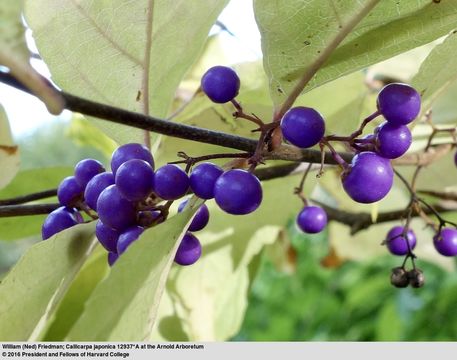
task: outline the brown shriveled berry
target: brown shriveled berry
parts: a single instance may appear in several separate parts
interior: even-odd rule
[[[417,269],[413,269],[408,272],[409,284],[414,288],[419,288],[423,286],[425,282],[425,278],[423,273],[421,269],[415,268]]]
[[[397,267],[392,269],[391,278],[391,284],[396,287],[399,288],[404,288],[408,286],[410,280],[409,279],[407,271],[403,268],[401,267]]]

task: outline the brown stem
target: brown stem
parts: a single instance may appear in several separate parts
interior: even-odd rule
[[[57,189],[49,189],[51,190],[47,190],[39,192],[29,194],[7,199],[0,200],[0,206],[9,205],[16,205],[47,198],[52,197],[57,195]]]

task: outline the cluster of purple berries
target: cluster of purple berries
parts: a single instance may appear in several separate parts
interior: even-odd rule
[[[111,266],[124,251],[141,235],[145,228],[157,225],[166,219],[159,206],[159,202],[178,200],[191,191],[204,200],[214,198],[221,209],[228,213],[238,215],[247,214],[257,209],[262,199],[262,190],[260,182],[254,175],[247,171],[238,169],[224,171],[213,163],[202,163],[195,167],[190,176],[176,164],[166,164],[154,172],[154,160],[149,150],[141,144],[131,143],[117,148],[111,157],[111,172],[107,172],[101,163],[92,159],[81,160],[76,166],[74,175],[63,179],[58,188],[58,199],[62,206],[48,215],[42,227],[42,236],[44,240],[63,230],[82,222],[83,218],[77,209],[82,209],[90,213],[91,209],[99,215],[96,227],[96,235],[99,241],[108,252],[108,260]],[[204,203],[198,209],[177,250],[175,262],[181,265],[190,265],[196,262],[201,255],[201,244],[193,233],[204,228],[210,219],[208,209]],[[183,211],[188,201],[184,200],[179,206],[178,211]]]
[[[366,150],[357,152],[348,168],[342,173],[342,181],[344,189],[351,198],[360,203],[372,203],[380,200],[385,197],[392,187],[394,174],[390,161],[403,155],[411,145],[412,139],[411,133],[406,125],[415,119],[419,113],[421,104],[420,96],[415,89],[405,84],[393,83],[385,86],[380,92],[377,99],[377,115],[382,114],[386,121],[377,127],[373,134],[365,136],[363,140]],[[316,145],[324,137],[325,123],[321,114],[312,108],[302,107],[296,107],[289,110],[283,117],[281,121],[281,128],[284,138],[292,144],[302,148],[306,148]],[[364,149],[361,145],[359,148]]]
[[[412,229],[406,229],[402,226],[395,226],[388,232],[384,242],[391,254],[399,256],[410,255],[415,247],[416,245],[416,236]],[[409,285],[415,288],[423,287],[425,280],[424,275],[422,271],[415,267],[408,271],[404,268],[404,264],[403,266],[392,269],[391,278],[392,285],[401,288],[407,287]],[[434,246],[438,253],[444,256],[450,257],[457,256],[457,230],[453,228],[441,228],[433,238]]]
[[[405,230],[403,226],[394,226],[388,233],[386,237],[385,243],[389,252],[395,255],[402,256],[408,254],[409,250],[413,250],[416,245],[416,236],[412,229],[408,229],[405,236]],[[450,257],[457,256],[457,229],[446,227],[440,230],[434,237],[433,240],[434,246],[438,253],[444,256]]]
[[[297,107],[287,112],[281,123],[281,127],[285,138],[294,144],[303,148],[312,146],[318,143],[324,134],[325,130],[325,122],[321,115],[313,109],[301,107]],[[233,69],[223,66],[216,66],[209,69],[203,76],[201,82],[201,87],[204,93],[215,103],[226,103],[232,101],[238,94],[240,86],[240,79]],[[327,223],[327,216],[325,212],[322,208],[315,206],[305,206],[299,214],[297,218],[297,223],[300,229],[307,233],[318,233],[324,229]],[[241,182],[250,189],[250,198],[257,200],[252,202],[253,206],[257,207],[261,199],[260,185],[249,173],[238,170],[235,174],[235,170],[229,179],[228,177],[224,187],[228,187],[232,184],[235,177],[240,178],[242,177],[247,178]],[[216,201],[223,209],[231,202],[242,201],[242,199],[237,200],[228,193],[225,194],[225,200],[221,199],[223,195],[222,190],[220,195],[216,197]],[[245,211],[250,212],[249,207]]]

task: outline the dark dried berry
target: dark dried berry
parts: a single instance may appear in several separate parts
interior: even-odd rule
[[[408,286],[410,280],[409,279],[408,274],[404,268],[401,267],[397,267],[392,269],[391,278],[391,284],[394,286],[398,288],[404,288]]]
[[[423,273],[421,269],[415,268],[417,269],[413,269],[408,272],[409,284],[414,288],[419,288],[423,286],[425,282],[425,278]]]

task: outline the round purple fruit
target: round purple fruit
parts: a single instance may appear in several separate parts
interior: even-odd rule
[[[322,138],[325,132],[325,122],[321,114],[314,109],[306,107],[294,107],[285,113],[281,121],[280,127],[284,138],[292,144],[301,148],[307,148],[316,145]]]
[[[433,239],[435,248],[441,255],[449,257],[457,256],[457,230],[453,228],[443,228],[439,234],[435,235]]]
[[[388,249],[392,254],[401,256],[402,255],[406,255],[408,252],[408,242],[410,251],[415,248],[416,244],[416,237],[412,229],[408,229],[406,235],[407,241],[403,235],[404,231],[404,226],[395,226],[388,232],[385,243]]]
[[[183,266],[192,265],[200,258],[202,250],[201,245],[198,239],[191,233],[187,232],[184,236],[177,250],[174,261],[178,264]]]
[[[358,154],[353,158],[350,166],[343,172],[342,177],[343,188],[350,197],[355,201],[361,203],[372,203],[380,200],[386,196],[392,187],[393,181],[393,170],[389,160],[382,157],[372,152],[363,152]]]
[[[378,95],[377,102],[378,109],[385,119],[391,123],[397,125],[406,125],[415,119],[419,114],[421,106],[421,99],[419,93],[409,85],[401,83],[392,83],[385,86]]]
[[[412,136],[410,131],[407,126],[403,125],[395,125],[388,122],[384,122],[384,123],[380,125],[376,135],[376,152],[384,158],[393,159],[397,158],[403,155],[409,148],[412,142]]]
[[[228,67],[222,66],[214,66],[206,71],[201,80],[201,87],[204,93],[215,103],[225,103],[234,99],[238,94],[240,86],[240,79],[234,70]]]
[[[321,207],[315,206],[305,206],[298,215],[296,221],[299,227],[303,232],[312,234],[321,232],[327,224],[327,215],[325,211]]]
[[[261,203],[262,199],[262,188],[259,179],[254,175],[246,170],[238,169],[234,169],[226,172],[217,179],[214,189],[215,201],[221,209],[230,214],[239,215],[249,214],[257,209]]]

